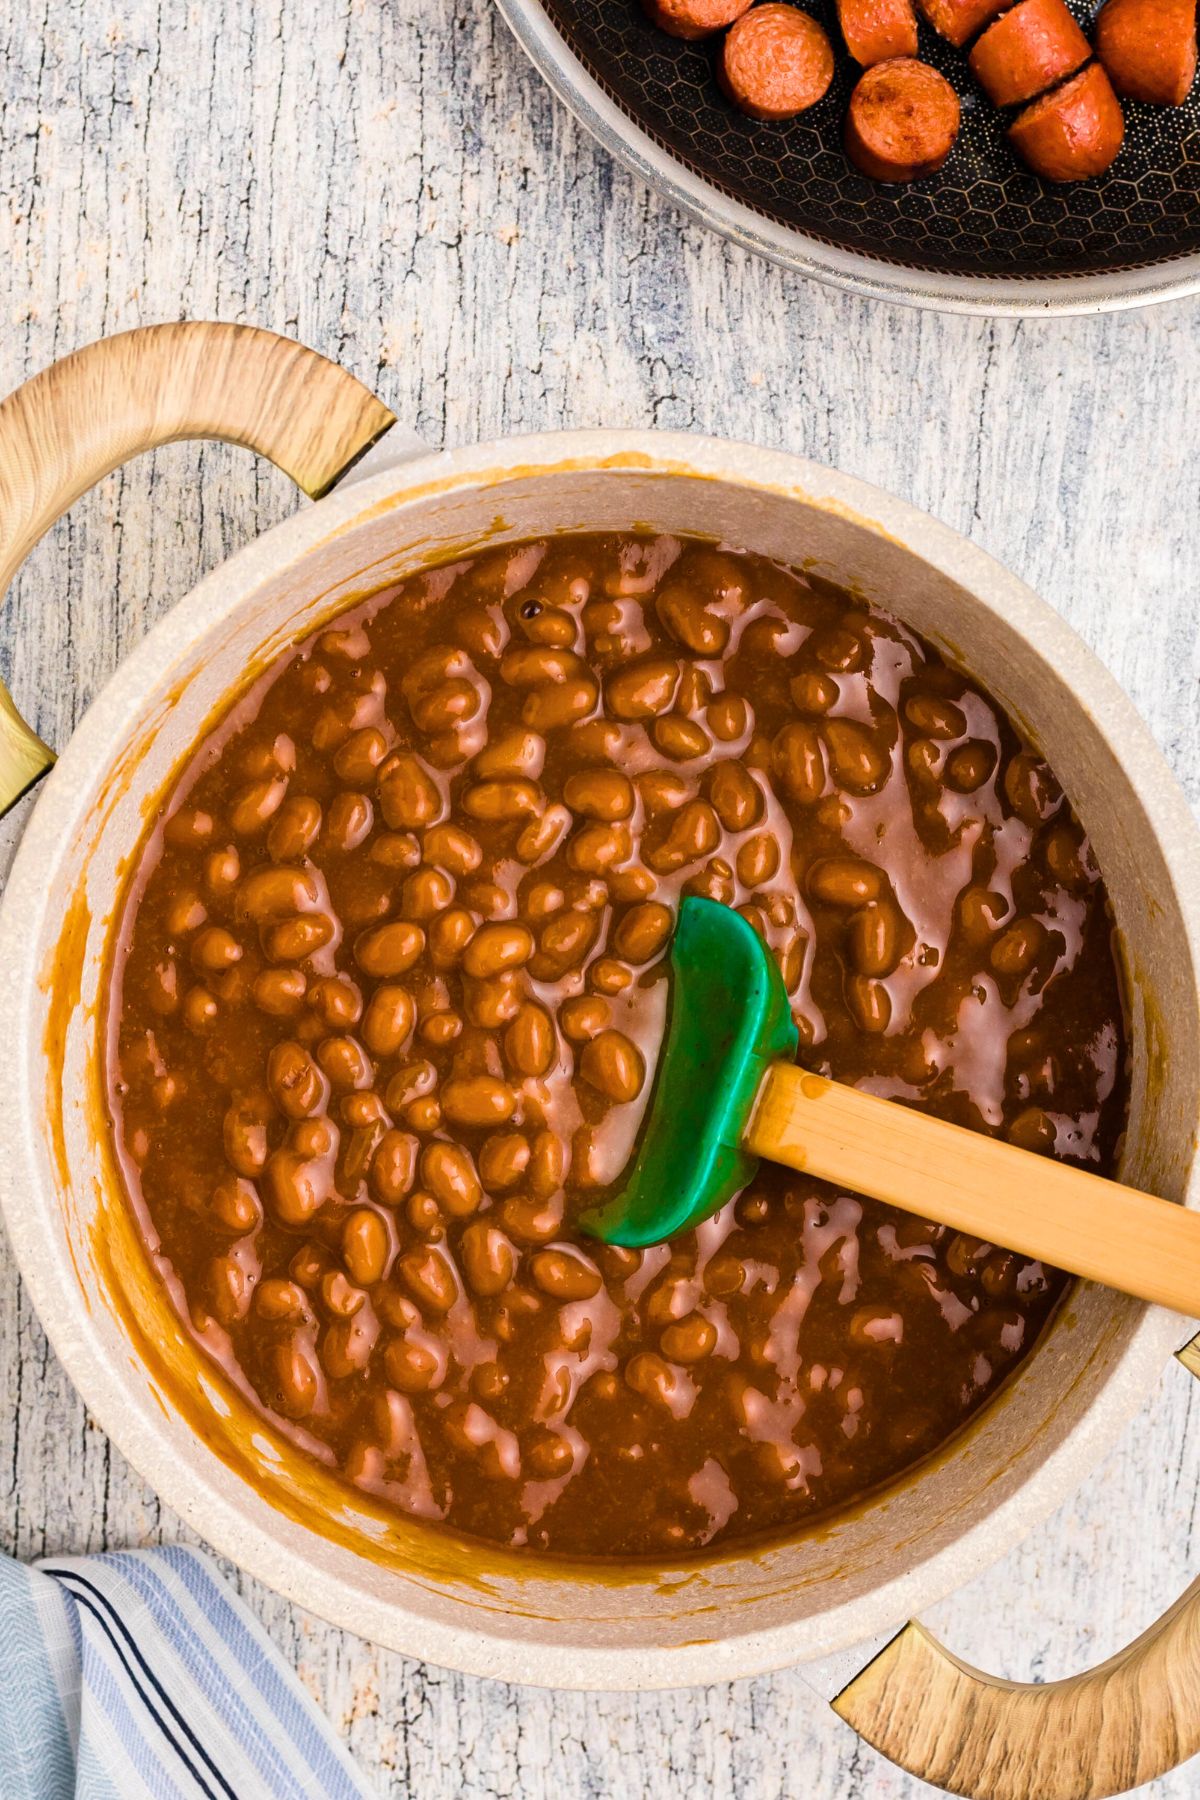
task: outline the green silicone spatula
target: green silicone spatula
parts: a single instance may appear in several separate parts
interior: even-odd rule
[[[579,1221],[582,1230],[609,1243],[637,1247],[659,1242],[704,1220],[749,1183],[763,1157],[1187,1315],[1200,1315],[1200,1216],[1164,1200],[805,1071],[793,1061],[799,1040],[776,963],[751,926],[734,910],[697,896],[681,903],[671,953],[671,991],[666,1032],[637,1148],[626,1174]]]

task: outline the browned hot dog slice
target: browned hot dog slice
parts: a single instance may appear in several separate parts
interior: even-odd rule
[[[1095,24],[1096,50],[1117,92],[1130,98],[1175,106],[1182,105],[1192,85],[1197,65],[1196,0],[1107,0]]]
[[[961,47],[1004,8],[1008,0],[917,0],[921,11],[931,26],[956,47]]]
[[[851,57],[865,67],[894,58],[915,56],[918,44],[917,23],[912,0],[836,0],[840,29]]]
[[[853,91],[846,120],[845,147],[852,162],[867,176],[882,182],[906,182],[937,171],[946,160],[959,130],[960,108],[957,94],[941,74],[917,59],[903,58],[880,63],[866,70]]]
[[[756,6],[737,21],[724,40],[718,75],[725,92],[742,111],[759,120],[787,119],[813,106],[827,92],[834,73],[833,51],[827,34],[813,18],[792,5],[772,3]]]
[[[685,39],[697,39],[727,27],[739,18],[750,6],[752,0],[642,0],[643,8],[652,22],[671,35]]]
[[[971,69],[993,102],[999,106],[1007,106],[1036,97],[1087,62],[1090,52],[1088,41],[1062,0],[1019,0],[1018,4],[988,27],[975,44],[969,55]]]
[[[1018,117],[1008,132],[1016,150],[1036,173],[1051,181],[1066,182],[1096,177],[1111,167],[1125,135],[1122,108],[1100,63],[1093,63],[1061,87],[1031,103]]]

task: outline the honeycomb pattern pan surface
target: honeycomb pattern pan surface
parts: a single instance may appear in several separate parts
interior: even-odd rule
[[[1126,139],[1115,165],[1102,179],[1057,188],[1035,178],[1017,161],[1004,136],[1009,115],[998,112],[976,87],[964,57],[922,23],[920,55],[947,74],[963,100],[962,130],[950,160],[938,174],[903,187],[875,184],[850,167],[841,146],[842,123],[857,68],[842,51],[830,92],[813,110],[787,123],[760,124],[734,111],[715,85],[714,66],[719,39],[684,43],[651,26],[637,0],[500,0],[517,36],[556,91],[613,152],[708,223],[766,253],[840,285],[958,309],[1031,313],[1133,305],[1200,287],[1200,101],[1195,93],[1180,110],[1126,102]],[[833,0],[804,0],[839,45]],[[1073,9],[1086,30],[1095,10],[1076,4]]]

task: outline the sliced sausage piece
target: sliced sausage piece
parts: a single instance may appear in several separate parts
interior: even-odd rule
[[[1116,158],[1124,136],[1123,111],[1101,64],[1093,62],[1080,74],[1023,109],[1008,132],[1015,149],[1035,172],[1050,181],[1067,182],[1095,177],[1105,172]]]
[[[961,47],[1004,9],[1009,0],[918,0],[921,12],[934,29],[956,47]]]
[[[653,23],[669,34],[684,39],[698,39],[729,26],[748,9],[753,0],[642,0],[644,10]]]
[[[1018,4],[988,27],[971,50],[969,60],[971,69],[994,104],[1005,107],[1034,98],[1082,66],[1090,56],[1089,42],[1062,0],[1019,0]]]
[[[917,22],[912,0],[836,0],[840,29],[851,57],[866,68],[894,57],[915,57],[918,45]]]
[[[852,93],[845,128],[845,147],[852,162],[867,176],[882,182],[906,182],[937,171],[947,159],[960,127],[960,105],[955,91],[940,73],[917,59],[903,58],[880,63],[866,70]]]
[[[759,120],[784,120],[810,108],[826,94],[834,74],[834,57],[829,38],[821,26],[807,14],[792,5],[771,3],[756,6],[739,19],[725,38],[717,75],[726,93],[742,111]]]
[[[1116,91],[1125,97],[1172,106],[1181,106],[1189,93],[1197,67],[1196,0],[1107,0],[1095,23],[1096,51]]]

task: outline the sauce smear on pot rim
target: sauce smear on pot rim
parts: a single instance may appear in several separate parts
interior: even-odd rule
[[[679,897],[699,892],[742,909],[780,960],[809,1068],[1100,1172],[1113,1172],[1127,1101],[1123,1020],[1111,914],[1087,841],[1051,773],[986,694],[892,617],[763,558],[678,538],[607,534],[527,542],[419,574],[370,598],[279,658],[195,749],[138,856],[109,977],[109,1101],[126,1191],[162,1280],[195,1339],[297,1445],[402,1512],[505,1544],[570,1555],[662,1556],[799,1526],[876,1488],[943,1444],[1021,1361],[1054,1306],[1064,1279],[1039,1264],[774,1166],[698,1230],[642,1252],[602,1246],[573,1231],[574,1215],[621,1172],[638,1134],[666,1012],[666,953]]]

